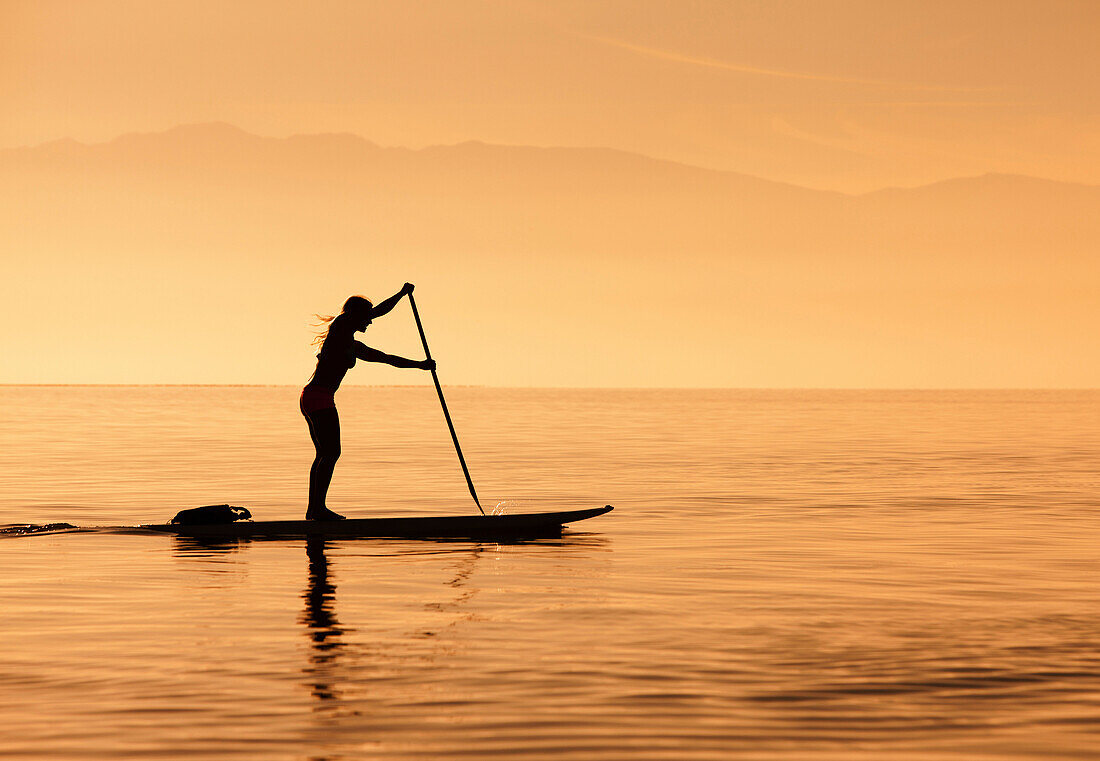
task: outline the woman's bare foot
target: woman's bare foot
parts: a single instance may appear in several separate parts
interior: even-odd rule
[[[327,521],[344,520],[345,516],[340,515],[331,510],[326,507],[308,508],[305,516],[306,520],[321,521]]]

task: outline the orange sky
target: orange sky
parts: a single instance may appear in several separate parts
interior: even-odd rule
[[[1100,68],[1095,63],[1095,42],[1100,31],[1100,3],[991,0],[700,1],[497,0],[418,2],[223,2],[219,0],[58,2],[3,0],[5,38],[0,60],[0,147],[67,137],[88,140],[203,121],[227,121],[259,134],[283,136],[297,132],[350,131],[387,145],[419,146],[473,139],[512,144],[605,146],[824,188],[856,191],[997,171],[1092,183],[1100,182]]]
[[[10,289],[0,301],[0,382],[300,383],[309,375],[309,314],[333,311],[350,292],[379,298],[412,279],[445,383],[552,386],[1010,387],[1099,386],[1100,208],[1100,185],[1100,69],[1095,62],[1100,2],[912,2],[635,2],[482,0],[477,2],[0,2],[0,104],[0,199],[0,278]],[[379,348],[416,355],[416,334],[404,311],[367,335]],[[350,133],[382,146],[451,147],[387,152],[350,137],[283,139],[325,132]],[[349,382],[410,383],[407,373],[378,368]],[[998,176],[917,187],[991,172],[1045,178],[1053,183]],[[499,146],[577,146],[611,150],[545,151]],[[682,164],[792,183],[805,191]],[[63,137],[87,142],[18,150]],[[916,190],[858,195],[890,186]]]

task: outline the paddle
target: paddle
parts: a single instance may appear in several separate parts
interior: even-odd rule
[[[470,492],[480,512],[485,514],[477,496],[465,461],[459,443],[448,409],[437,374],[433,367],[431,373],[447,424]],[[412,292],[408,291],[408,298],[424,349],[426,358],[430,361],[431,357],[425,335]]]

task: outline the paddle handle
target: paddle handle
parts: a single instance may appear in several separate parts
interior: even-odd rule
[[[436,370],[434,368],[430,371],[450,434],[466,481],[471,495],[481,514],[485,514],[478,498],[460,446],[438,377]],[[430,352],[426,338],[412,292],[410,290],[408,297],[414,318],[423,346],[426,359],[431,360]]]

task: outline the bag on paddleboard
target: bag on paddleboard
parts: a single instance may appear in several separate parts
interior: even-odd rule
[[[209,505],[180,511],[171,519],[170,524],[183,525],[226,524],[241,520],[251,519],[252,516],[248,508],[224,505]]]

